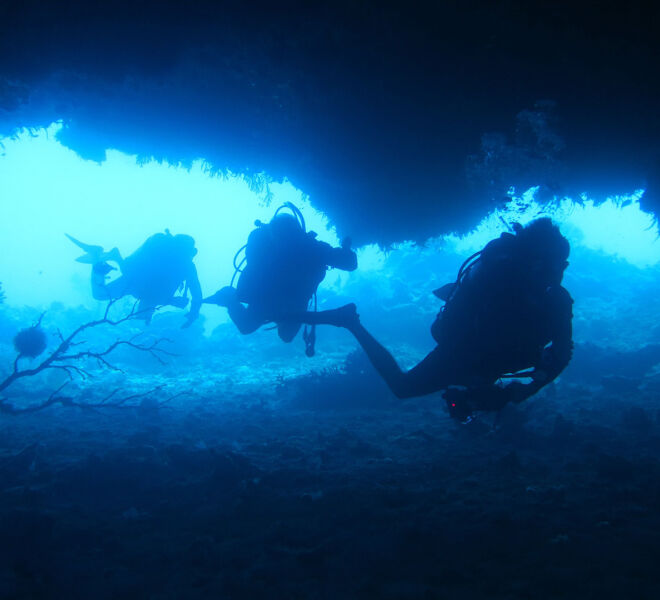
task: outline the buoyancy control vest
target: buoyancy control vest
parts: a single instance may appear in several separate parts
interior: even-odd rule
[[[467,259],[461,267],[455,281],[434,291],[435,295],[446,302],[432,325],[431,333],[438,344],[448,344],[459,353],[483,366],[484,370],[496,372],[508,372],[527,367],[537,359],[551,335],[548,325],[553,308],[553,297],[546,288],[533,287],[521,243],[518,236],[504,232],[500,237],[488,243],[484,248]]]
[[[235,273],[232,279],[232,286],[237,277],[236,289],[239,300],[248,304],[257,305],[265,312],[267,320],[275,320],[277,315],[291,311],[317,310],[316,289],[325,276],[326,266],[317,254],[319,246],[315,232],[306,230],[304,218],[297,207],[291,203],[286,203],[277,209],[271,222],[255,221],[256,228],[250,233],[247,243],[234,256]],[[315,328],[306,326],[303,335],[306,345],[306,352],[310,357],[314,352]]]

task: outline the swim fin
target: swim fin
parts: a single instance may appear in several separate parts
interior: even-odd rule
[[[121,261],[121,257],[117,248],[114,248],[106,253],[102,247],[83,243],[70,235],[65,233],[66,237],[86,253],[79,257],[75,261],[86,264],[96,264],[110,260],[120,263]]]
[[[208,304],[217,304],[215,305],[226,307],[235,300],[236,296],[236,289],[230,286],[226,286],[221,289],[213,295],[203,299],[201,303]]]

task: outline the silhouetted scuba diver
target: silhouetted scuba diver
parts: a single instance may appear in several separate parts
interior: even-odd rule
[[[438,346],[416,366],[407,372],[402,371],[390,353],[363,327],[353,303],[335,310],[335,324],[351,331],[376,369],[397,397],[406,398],[443,391],[451,416],[468,421],[475,410],[499,410],[508,402],[521,402],[555,379],[569,362],[572,354],[572,298],[561,283],[570,249],[569,243],[550,219],[541,218],[525,226],[514,225],[515,234],[504,233],[466,261],[461,268],[456,281],[434,291],[435,295],[446,302],[431,328],[431,333]],[[514,378],[530,378],[531,383],[520,383]]]
[[[194,240],[191,236],[181,234],[171,235],[167,229],[166,232],[152,235],[130,256],[123,258],[116,247],[107,253],[101,247],[85,244],[66,234],[68,238],[86,252],[76,261],[92,265],[91,285],[93,297],[98,300],[113,300],[128,295],[134,296],[139,302],[137,309],[138,316],[149,323],[156,308],[160,306],[172,306],[183,309],[189,303],[188,292],[191,298],[191,306],[183,327],[189,327],[198,316],[202,301],[201,289],[193,259],[197,252]],[[116,262],[122,275],[108,282],[108,274],[115,269],[107,261]]]
[[[242,334],[252,333],[267,323],[275,323],[280,337],[284,342],[292,342],[302,324],[311,325],[310,329],[305,328],[304,335],[307,356],[314,355],[315,325],[325,323],[323,312],[316,312],[316,291],[328,268],[337,268],[351,272],[357,268],[357,257],[350,247],[350,239],[346,238],[339,249],[316,239],[316,232],[306,231],[304,219],[298,209],[291,203],[286,203],[276,211],[272,220],[266,224],[256,220],[257,228],[250,233],[247,244],[239,250],[234,258],[235,273],[230,285],[223,288],[203,302],[227,307],[231,319]],[[238,258],[243,249],[245,253],[243,260],[237,265]],[[307,310],[313,303],[314,313]],[[237,285],[233,287],[234,281],[239,274]],[[292,214],[283,210],[288,209]]]

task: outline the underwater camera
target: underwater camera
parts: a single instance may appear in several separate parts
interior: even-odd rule
[[[443,396],[447,405],[448,410],[450,417],[465,424],[473,420],[473,411],[471,403],[468,400],[465,390],[453,388],[446,389]]]
[[[457,401],[457,402],[446,400],[450,417],[459,421],[462,423],[469,423],[473,419],[471,407],[470,407],[468,402],[464,401]]]

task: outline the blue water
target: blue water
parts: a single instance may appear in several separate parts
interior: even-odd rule
[[[267,328],[242,337],[220,308],[206,305],[194,326],[182,330],[183,311],[159,310],[149,327],[137,320],[93,326],[76,337],[75,351],[101,352],[118,340],[132,340],[143,349],[120,346],[101,361],[90,359],[65,361],[70,370],[50,369],[18,380],[0,393],[0,597],[15,598],[282,598],[655,597],[660,588],[654,561],[660,527],[660,318],[660,245],[656,220],[640,210],[641,189],[624,197],[559,199],[548,205],[538,205],[534,189],[517,193],[468,232],[443,232],[439,217],[438,236],[421,245],[405,240],[386,250],[374,245],[357,248],[359,265],[356,273],[330,272],[318,291],[320,310],[355,301],[364,323],[406,368],[414,365],[435,346],[428,329],[440,307],[431,290],[451,281],[465,258],[516,221],[524,223],[541,215],[553,216],[573,245],[564,284],[574,297],[575,356],[555,383],[522,405],[462,426],[449,418],[438,395],[400,402],[390,394],[347,332],[320,326],[315,356],[307,359],[300,336],[288,345]],[[0,308],[0,381],[11,374],[16,354],[12,341],[18,331],[34,324],[42,314],[48,346],[41,358],[19,360],[18,369],[34,368],[77,328],[104,316],[105,305],[90,298],[89,267],[73,261],[80,254],[63,233],[130,254],[148,235],[166,229],[195,236],[199,252],[196,261],[205,295],[230,282],[232,257],[258,219],[267,220],[282,201],[296,201],[319,238],[333,244],[351,232],[335,230],[329,216],[290,183],[258,182],[228,173],[216,174],[200,160],[191,166],[161,164],[109,151],[103,163],[84,161],[58,143],[55,126],[1,141],[0,196],[2,203],[0,274],[4,295]],[[119,320],[131,311],[131,299],[114,304],[108,317]],[[584,578],[585,560],[593,573]]]

